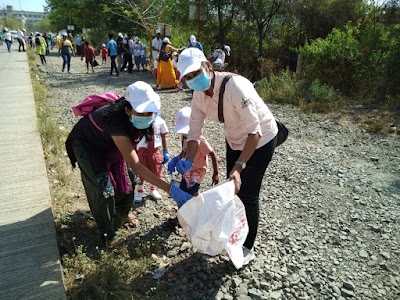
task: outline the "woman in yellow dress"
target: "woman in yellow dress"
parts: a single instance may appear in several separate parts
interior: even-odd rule
[[[179,53],[183,49],[174,48],[171,44],[170,40],[166,36],[163,41],[158,59],[157,68],[157,87],[160,89],[168,89],[177,87],[179,81],[176,76],[173,65],[171,60],[170,53],[175,51]]]
[[[45,57],[46,52],[47,44],[45,40],[41,35],[42,34],[38,33],[37,32],[35,40],[36,50],[37,53],[40,57],[42,65],[44,65],[47,63]]]

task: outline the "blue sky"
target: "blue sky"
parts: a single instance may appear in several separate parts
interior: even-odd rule
[[[43,5],[47,5],[45,0],[0,0],[0,7],[2,8],[3,6],[12,5],[15,10],[31,11],[44,12]]]

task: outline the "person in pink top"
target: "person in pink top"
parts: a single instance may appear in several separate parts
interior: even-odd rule
[[[208,156],[210,156],[212,161],[213,167],[212,185],[219,183],[218,166],[218,162],[216,154],[204,136],[200,136],[199,143],[196,154],[194,155],[192,167],[182,174],[182,179],[180,185],[180,189],[194,196],[197,196],[199,191],[201,182],[204,180],[208,166]],[[177,114],[175,124],[174,133],[180,133],[182,136],[182,151],[179,155],[174,157],[168,165],[168,172],[172,174],[175,170],[176,163],[182,159],[185,155],[187,146],[187,136],[189,129],[189,123],[191,112],[191,107],[183,107]]]
[[[182,79],[186,80],[186,85],[194,91],[191,105],[192,111],[189,126],[187,151],[185,160],[180,160],[176,165],[178,172],[182,174],[192,167],[201,138],[201,134],[207,118],[216,122],[220,120],[224,122],[224,131],[226,142],[227,175],[235,184],[235,190],[245,206],[249,230],[243,249],[245,265],[255,258],[253,247],[257,233],[259,218],[259,195],[264,174],[272,158],[277,142],[278,127],[275,119],[268,107],[258,94],[250,81],[240,75],[214,71],[211,64],[200,50],[196,48],[188,48],[181,52],[177,66]],[[222,99],[223,103],[222,116],[218,114],[219,95],[223,79],[228,75],[232,76],[226,83]]]

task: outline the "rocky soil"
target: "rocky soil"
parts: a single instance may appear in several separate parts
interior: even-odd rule
[[[162,243],[164,257],[160,257],[160,261],[167,262],[167,271],[159,281],[152,279],[153,274],[143,274],[140,282],[147,279],[147,294],[160,297],[164,293],[171,299],[376,299],[400,299],[400,139],[395,136],[381,136],[369,134],[348,120],[344,122],[340,115],[305,115],[290,107],[270,104],[270,108],[276,117],[282,120],[290,130],[290,137],[276,152],[265,176],[261,193],[261,223],[255,248],[256,260],[240,270],[236,270],[230,262],[221,257],[210,257],[199,254],[193,249],[175,219],[177,208],[173,201],[164,194],[164,199],[158,202],[148,199],[143,203],[133,205],[140,222],[139,228],[130,228],[127,237],[127,245],[157,238]],[[54,54],[47,58],[48,65],[42,69],[40,77],[48,86],[51,93],[51,102],[59,116],[59,125],[68,132],[77,120],[71,113],[70,107],[83,99],[86,95],[111,90],[123,94],[124,88],[135,81],[142,80],[156,86],[149,72],[124,73],[118,77],[109,75],[109,66],[98,66],[93,74],[86,74],[84,63],[77,58],[72,59],[72,74],[61,73],[62,59]],[[162,115],[172,132],[176,111],[184,106],[190,106],[191,93],[182,91],[168,90],[159,92],[162,103]],[[220,158],[220,173],[225,176],[225,147],[222,126],[209,121],[204,133]],[[70,209],[89,210],[79,181],[79,171],[75,174],[77,185],[76,189],[77,201]],[[179,154],[179,137],[171,133],[167,138],[171,154]],[[212,180],[207,177],[204,189]],[[164,282],[169,276],[171,283]]]

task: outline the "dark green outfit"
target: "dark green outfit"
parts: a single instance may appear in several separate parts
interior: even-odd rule
[[[81,176],[90,208],[99,229],[101,238],[105,240],[105,234],[107,234],[107,239],[112,239],[115,235],[116,230],[127,216],[133,204],[133,200],[131,184],[127,177],[127,171],[125,162],[114,142],[111,136],[129,136],[134,144],[134,137],[139,138],[140,132],[133,126],[125,112],[123,107],[117,110],[115,104],[109,104],[101,107],[91,113],[91,118],[87,115],[80,119],[71,132],[66,142],[66,147],[69,158],[73,167],[78,163],[81,171]]]

